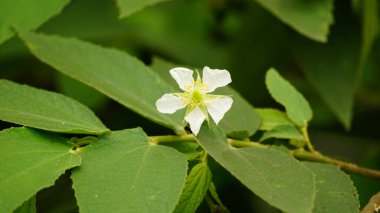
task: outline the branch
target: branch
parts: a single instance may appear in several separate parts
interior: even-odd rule
[[[358,166],[358,165],[348,162],[341,161],[333,158],[329,157],[323,155],[318,152],[311,153],[304,150],[295,150],[290,153],[296,158],[300,160],[312,161],[316,162],[327,163],[335,165],[345,171],[351,173],[359,174],[365,176],[377,179],[380,179],[380,171],[366,168]]]
[[[360,213],[371,213],[378,212],[380,209],[380,192],[378,192],[378,193],[371,197],[371,198],[368,204],[362,209]]]
[[[359,174],[365,176],[377,179],[380,179],[380,171],[361,167],[355,164],[338,160],[324,155],[316,151],[312,147],[308,147],[311,152],[300,149],[290,151],[290,154],[294,157],[300,160],[312,161],[317,162],[326,163],[335,165],[345,171],[351,173]],[[153,136],[149,137],[151,142],[156,144],[160,144],[180,142],[196,142],[194,135],[190,134],[189,135],[175,136],[176,135],[158,136]],[[269,148],[270,146],[251,141],[241,140],[232,139],[228,138],[227,141],[230,145],[237,148],[246,147]]]

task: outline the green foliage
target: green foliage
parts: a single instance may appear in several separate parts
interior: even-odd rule
[[[308,103],[302,95],[286,80],[274,69],[272,68],[267,72],[265,81],[268,89],[271,95],[274,99],[285,107],[288,117],[299,126],[302,127],[306,125],[308,121],[310,121],[312,117],[312,111]]]
[[[347,175],[334,166],[325,164],[308,162],[303,162],[303,164],[313,172],[316,176],[316,189],[317,191],[315,201],[315,206],[313,212],[317,213],[334,212],[359,213],[359,202],[357,192],[353,184],[348,175]]]
[[[76,39],[70,39],[54,36],[50,36],[23,31],[19,34],[25,41],[29,48],[39,59],[55,68],[65,74],[90,86],[149,119],[169,127],[178,132],[183,132],[182,116],[178,114],[173,116],[160,113],[155,106],[155,101],[165,93],[171,92],[174,90],[141,62],[135,58],[123,52],[113,49],[109,49]]]
[[[212,174],[206,163],[199,163],[192,168],[188,176],[187,175],[185,186],[183,190],[179,201],[176,207],[174,212],[179,213],[190,213],[195,212],[205,196],[211,182],[211,178]]]
[[[14,34],[12,27],[16,26],[25,29],[35,29],[46,21],[53,16],[59,14],[64,7],[68,4],[70,0],[61,0],[57,1],[43,0],[30,0],[26,1],[20,0],[2,0],[0,3],[0,14],[1,19],[0,28],[0,44],[13,36]]]
[[[6,80],[0,80],[0,96],[2,97],[0,100],[0,119],[6,121],[37,128],[56,132],[69,133],[94,134],[100,134],[109,131],[94,114],[94,113],[85,106],[74,100],[57,93],[49,92],[24,85],[20,85]]]
[[[203,125],[198,135],[197,140],[206,151],[220,164],[230,172],[253,192],[271,205],[288,212],[309,212],[312,210],[316,191],[314,175],[300,163],[289,155],[274,149],[258,148],[253,147],[237,149],[229,147],[222,131],[218,128],[214,126],[209,129],[207,125]]]
[[[180,196],[183,187],[185,183],[187,165],[185,156],[171,148],[150,143],[148,138],[141,129],[128,129],[130,130],[116,131],[109,135],[102,136],[96,141],[91,144],[82,155],[83,163],[79,168],[74,170],[72,176],[75,193],[80,211],[84,213],[89,212],[93,213],[100,212],[106,212],[110,210],[117,212],[122,212],[126,210],[129,212],[169,212],[173,211]]]
[[[40,131],[24,128],[13,128],[0,131],[0,161],[2,162],[0,165],[0,212],[9,212],[17,208],[26,200],[30,198],[41,189],[53,185],[55,180],[67,170],[81,164],[81,160],[79,156],[75,154],[70,145],[65,139],[57,135]]]
[[[120,11],[120,18],[123,18],[130,15],[135,12],[140,10],[147,6],[153,5],[158,3],[160,2],[167,1],[169,0],[116,0]]]
[[[369,181],[354,178],[356,189],[350,177],[339,169],[372,177],[380,177],[379,171],[367,169],[326,155],[360,159],[370,156],[376,169],[379,154],[375,143],[360,139],[344,138],[345,144],[334,143],[342,139],[334,136],[342,131],[333,121],[324,104],[328,106],[345,128],[349,129],[354,119],[353,130],[356,136],[360,135],[377,140],[377,127],[368,123],[377,123],[380,104],[378,78],[380,43],[376,40],[379,33],[378,4],[376,0],[354,1],[256,0],[257,5],[251,0],[191,0],[170,1],[166,0],[71,0],[52,1],[42,0],[16,1],[2,0],[0,4],[0,80],[0,122],[0,212],[58,212],[62,211],[99,212],[205,212],[208,205],[210,212],[273,212],[359,212],[359,193],[363,205],[379,185],[374,182],[371,190],[364,190]],[[218,125],[204,122],[198,136],[192,135],[184,118],[185,110],[172,114],[161,114],[154,104],[165,93],[179,92],[178,86],[168,71],[176,66],[196,68],[201,71],[204,66],[229,70],[232,78],[231,87],[218,88],[214,93],[229,96],[234,100],[232,106]],[[250,199],[241,183],[269,205],[263,205],[258,199]],[[285,108],[279,110],[270,97]],[[322,162],[326,164],[302,162],[298,160]],[[254,108],[252,102],[256,106],[263,105],[271,108]],[[11,128],[14,124],[28,127]],[[20,38],[10,39],[16,32]],[[60,93],[36,89],[46,88]],[[36,88],[14,82],[26,83]],[[178,135],[168,135],[172,130]],[[215,161],[206,159],[210,155]]]
[[[328,0],[312,1],[312,2],[300,0],[289,0],[285,1],[281,0],[255,0],[260,4],[276,16],[282,21],[290,26],[300,33],[314,40],[322,42],[327,42],[327,37],[329,32],[329,28],[333,21],[333,0]]]

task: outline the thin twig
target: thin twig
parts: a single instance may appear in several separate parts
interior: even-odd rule
[[[294,157],[300,160],[314,161],[317,162],[327,163],[335,165],[345,171],[351,173],[359,174],[365,176],[377,179],[380,179],[380,171],[366,168],[358,166],[358,165],[348,162],[346,162],[339,160],[323,155],[318,152],[316,152],[312,153],[304,150],[294,150],[290,152]]]

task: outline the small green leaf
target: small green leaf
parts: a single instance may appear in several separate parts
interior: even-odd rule
[[[333,10],[333,0],[303,1],[305,0],[289,0],[285,1],[281,0],[256,0],[256,1],[283,22],[291,27],[297,31],[301,34],[311,39],[321,42],[327,42],[327,37],[329,33],[329,29],[330,25],[334,23]]]
[[[260,141],[263,141],[270,138],[287,139],[303,140],[304,138],[301,132],[298,128],[293,125],[278,125],[280,126],[276,126],[270,130],[264,133],[262,137],[261,136]]]
[[[120,130],[109,135],[100,136],[98,140],[93,142],[82,154],[83,162],[82,166],[74,170],[72,176],[74,189],[80,211],[84,213],[101,213],[109,211],[111,208],[113,212],[172,212],[178,201],[185,182],[187,167],[186,156],[169,147],[154,144],[150,143],[148,138],[141,129]]]
[[[186,179],[186,182],[179,201],[174,212],[179,213],[191,213],[195,212],[199,205],[201,204],[211,182],[211,178],[212,174],[206,163],[199,163],[193,167],[190,173]]]
[[[239,180],[253,192],[271,205],[280,209],[286,212],[303,213],[312,211],[315,194],[315,182],[314,175],[299,162],[289,155],[270,148],[231,148],[227,143],[227,141],[222,131],[213,125],[210,129],[204,124],[198,134],[197,140],[204,149],[220,164],[235,176]]]
[[[0,119],[5,121],[41,129],[57,132],[68,133],[95,134],[100,134],[109,131],[94,114],[87,107],[72,99],[57,93],[37,89],[26,85],[22,85],[5,80],[0,80]]]
[[[353,213],[359,213],[359,204],[358,195],[355,187],[349,176],[340,170],[335,166],[327,164],[316,163],[310,162],[303,162],[303,164],[313,172],[316,176],[316,182],[317,192],[315,200],[315,205],[313,211],[315,213],[334,213],[338,212]]]
[[[279,110],[270,108],[256,108],[255,110],[259,115],[260,116],[262,121],[259,128],[261,130],[270,130],[275,127],[281,125],[294,125],[294,124],[288,117],[285,113]]]
[[[26,200],[30,198],[40,190],[46,187],[53,185],[55,180],[68,169],[80,165],[81,161],[80,157],[72,151],[70,144],[68,144],[66,139],[54,134],[21,127],[23,128],[13,128],[4,130],[0,132],[0,212],[9,212],[17,208]]]
[[[26,1],[22,0],[0,0],[0,12],[1,16],[0,29],[0,44],[13,36],[15,34],[11,28],[13,26],[17,26],[21,27],[25,29],[35,29],[53,16],[59,14],[64,7],[71,1],[67,0],[60,0],[56,1],[46,0],[30,0]]]
[[[51,36],[29,32],[20,31],[20,35],[34,55],[44,62],[52,66],[61,72],[94,88],[106,95],[147,118],[173,129],[178,132],[183,132],[183,117],[178,114],[170,115],[160,113],[156,108],[155,103],[163,94],[173,92],[173,88],[162,80],[153,72],[139,60],[123,52],[113,49],[101,47],[81,40]]]
[[[31,196],[33,197],[23,203],[22,205],[12,212],[15,213],[35,213],[37,212],[36,207],[36,198],[35,196]]]
[[[224,118],[220,121],[219,125],[223,130],[223,131],[229,135],[233,135],[238,138],[246,138],[254,134],[257,130],[259,126],[260,122],[260,118],[250,103],[249,103],[236,91],[230,87],[226,87],[218,88],[215,94],[226,95],[230,95],[234,101],[231,109],[226,113]],[[160,76],[163,79],[177,89],[179,87],[171,76],[170,77],[169,70],[179,66],[172,63],[159,58],[155,58],[152,65],[152,69],[156,71]]]
[[[168,1],[170,0],[117,0],[117,4],[119,9],[120,16],[118,17],[123,18],[132,14],[136,12],[145,8],[145,7],[153,5],[161,2]]]
[[[308,124],[306,123],[311,120],[312,116],[312,111],[308,103],[301,93],[300,93],[286,80],[273,68],[272,68],[267,71],[265,82],[268,89],[271,95],[278,103],[282,104],[285,108],[289,118],[299,126],[302,127]]]

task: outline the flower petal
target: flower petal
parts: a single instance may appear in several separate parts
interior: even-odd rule
[[[162,113],[167,113],[171,114],[180,109],[184,108],[187,104],[187,103],[183,98],[176,96],[172,94],[164,94],[161,98],[156,101],[156,104],[157,110],[161,112]]]
[[[212,97],[212,95],[206,95],[206,99],[205,102],[207,110],[216,124],[218,124],[221,119],[223,118],[225,113],[231,108],[233,101],[231,97],[226,96]]]
[[[204,112],[197,106],[185,117],[185,119],[189,124],[192,131],[194,135],[197,135],[199,131],[202,124],[206,118],[206,116]]]
[[[232,82],[230,74],[227,70],[211,69],[210,68],[206,66],[203,70],[203,75],[202,80],[208,87],[208,91],[206,92],[213,92],[216,88],[225,86],[230,83]]]
[[[190,91],[193,86],[194,81],[193,76],[193,71],[189,69],[180,67],[176,67],[178,68],[174,68],[169,71],[171,75],[176,81],[180,88],[185,91]]]

